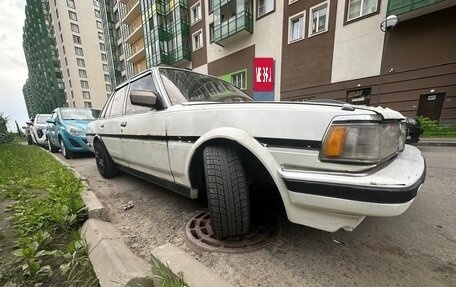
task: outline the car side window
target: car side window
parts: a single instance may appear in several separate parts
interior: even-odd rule
[[[130,92],[127,100],[126,107],[126,114],[132,114],[143,113],[152,110],[152,109],[153,108],[134,105],[131,102],[130,95],[131,91],[139,90],[140,91],[151,91],[156,93],[157,91],[151,75],[150,74],[135,81],[130,84]],[[157,105],[160,106],[160,103],[158,98],[157,101]]]
[[[126,93],[128,86],[129,85],[125,85],[125,86],[118,90],[113,97],[113,98],[110,104],[110,107],[108,107],[108,111],[106,115],[106,117],[114,117],[121,116],[123,111],[123,106]]]
[[[58,114],[57,112],[53,112],[52,117],[55,121],[55,123],[56,125],[60,123],[59,116],[58,118]]]

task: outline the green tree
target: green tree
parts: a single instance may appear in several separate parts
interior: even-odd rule
[[[7,129],[8,117],[4,116],[3,113],[0,113],[0,144],[4,143],[8,143],[12,141],[13,140],[13,136],[9,133]]]

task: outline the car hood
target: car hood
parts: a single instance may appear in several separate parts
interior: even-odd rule
[[[329,108],[332,107],[338,109],[348,110],[353,109],[353,111],[368,111],[373,112],[381,116],[384,120],[395,119],[406,119],[401,113],[394,110],[388,108],[367,106],[346,104],[331,103],[317,102],[288,102],[285,101],[281,102],[238,102],[234,103],[212,102],[188,102],[181,104],[185,106],[206,105],[216,105],[227,104],[232,105],[243,104],[247,104],[252,105],[252,109],[256,106],[270,105],[286,107],[286,105],[296,105],[317,106],[321,107],[325,106]]]

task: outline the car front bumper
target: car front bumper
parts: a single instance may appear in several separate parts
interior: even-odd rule
[[[287,189],[291,205],[289,216],[291,221],[330,231],[335,231],[341,228],[348,230],[353,230],[365,216],[396,216],[408,209],[425,179],[426,169],[425,160],[418,149],[406,144],[406,148],[391,161],[363,173],[303,171],[280,169],[279,173],[283,180]],[[302,218],[305,216],[309,217],[306,211],[314,214],[323,213],[328,219],[326,223],[309,223],[309,218]],[[301,216],[299,210],[303,211]]]
[[[62,137],[66,145],[66,147],[69,151],[74,152],[90,152],[89,148],[88,147],[86,136],[75,136],[68,133],[66,133],[64,137]]]

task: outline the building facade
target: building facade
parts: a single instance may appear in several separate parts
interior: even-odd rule
[[[65,86],[65,92],[68,106],[82,108],[102,108],[111,92],[111,79],[107,53],[107,46],[104,33],[100,3],[96,0],[90,1],[83,1],[67,0],[63,1],[49,0],[50,12],[55,33],[60,63]]]
[[[408,1],[390,0],[284,0],[117,0],[119,43],[123,48],[123,63],[122,81],[149,67],[160,65],[171,65],[217,76],[236,85],[257,100],[300,101],[315,99],[335,99],[356,104],[379,105],[398,110],[407,116],[422,115],[444,122],[456,122],[456,22],[451,20],[456,17],[456,2],[451,0],[412,0]],[[266,92],[253,89],[260,76],[253,65],[256,58],[268,58],[273,60],[272,89]],[[400,20],[397,26],[384,32],[380,30],[380,24],[388,15],[396,14]]]
[[[65,101],[64,86],[57,51],[53,28],[51,23],[48,3],[44,0],[37,1],[27,0],[25,11],[26,17],[23,29],[23,47],[28,69],[28,78],[23,88],[23,93],[29,117],[33,117],[39,113],[49,113],[55,108],[65,105]]]

